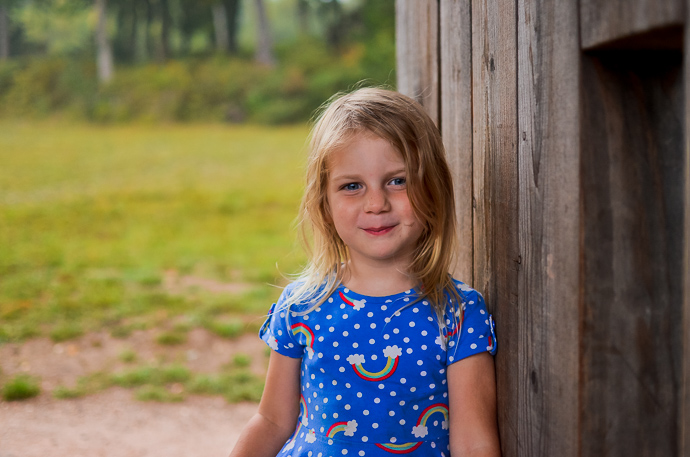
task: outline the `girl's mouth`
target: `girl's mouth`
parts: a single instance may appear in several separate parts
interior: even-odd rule
[[[383,235],[388,233],[393,230],[395,226],[384,226],[382,227],[373,227],[362,229],[366,232],[372,235]]]

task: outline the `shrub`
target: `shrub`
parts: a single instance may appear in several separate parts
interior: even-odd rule
[[[63,386],[57,386],[53,391],[53,397],[57,399],[71,399],[83,397],[86,393],[82,390],[78,388],[70,388]]]
[[[136,361],[137,359],[137,353],[131,349],[127,349],[125,350],[119,354],[119,359],[124,362],[127,363],[132,363]]]
[[[185,343],[187,340],[187,334],[179,331],[166,331],[159,334],[156,338],[157,343],[164,345],[177,345]]]
[[[159,386],[148,385],[142,387],[136,391],[136,399],[142,401],[172,402],[179,402],[184,400],[184,396],[181,394],[173,393],[164,388]]]
[[[233,362],[234,366],[241,368],[245,368],[249,366],[251,363],[251,358],[247,354],[239,353],[233,357]]]
[[[139,121],[155,122],[188,121],[241,122],[246,121],[267,124],[297,123],[305,121],[317,107],[335,92],[346,90],[367,76],[375,78],[373,82],[387,82],[394,72],[393,48],[383,40],[375,46],[352,45],[339,56],[330,51],[321,40],[303,37],[299,42],[278,48],[277,52],[281,63],[273,70],[245,58],[230,58],[218,56],[202,59],[171,60],[164,64],[118,66],[112,82],[98,86],[94,62],[43,57],[0,63],[0,115],[33,118],[57,114],[105,123]]]
[[[5,401],[16,401],[30,398],[40,395],[40,390],[39,381],[35,378],[26,374],[19,374],[6,383],[2,388],[2,396]]]
[[[51,330],[50,335],[51,339],[55,342],[61,342],[77,338],[83,335],[83,330],[78,324],[70,323],[65,323],[56,327]]]
[[[207,329],[220,336],[226,338],[235,338],[242,335],[244,332],[244,325],[242,321],[236,320],[227,322],[211,321],[205,325]]]
[[[182,383],[187,381],[191,379],[192,375],[191,371],[187,368],[181,365],[172,365],[160,369],[160,373],[161,383]]]

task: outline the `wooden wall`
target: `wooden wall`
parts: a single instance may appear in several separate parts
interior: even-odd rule
[[[397,0],[398,89],[420,101],[440,126],[456,180],[457,213],[462,244],[455,274],[482,291],[497,320],[499,352],[496,358],[501,442],[504,456],[690,456],[690,143],[688,139],[690,96],[688,61],[689,37],[682,34],[689,9],[683,0],[517,0]]]

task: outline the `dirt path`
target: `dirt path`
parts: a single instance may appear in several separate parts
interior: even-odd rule
[[[98,394],[74,400],[55,400],[45,396],[25,402],[0,403],[0,457],[94,457],[98,456],[125,457],[164,456],[168,457],[199,456],[227,456],[239,435],[239,431],[256,409],[256,405],[251,403],[230,405],[221,398],[192,397],[179,404],[140,402],[133,399],[132,392],[124,389],[114,388]]]
[[[190,332],[186,343],[175,347],[165,347],[155,343],[155,331],[136,332],[124,340],[113,339],[106,333],[92,334],[67,343],[55,344],[45,338],[32,340],[20,345],[10,344],[0,346],[0,366],[3,375],[8,377],[23,372],[40,377],[43,394],[36,398],[18,402],[0,402],[0,457],[24,457],[43,456],[62,457],[97,456],[120,457],[159,456],[173,457],[192,456],[227,456],[238,437],[240,430],[256,409],[256,404],[247,403],[232,405],[220,397],[189,396],[183,403],[163,403],[135,401],[132,390],[112,388],[97,394],[71,400],[55,400],[50,392],[59,385],[73,386],[79,376],[102,370],[114,372],[128,365],[118,357],[124,350],[135,350],[139,362],[182,362],[195,372],[215,372],[238,353],[248,354],[252,359],[251,370],[260,375],[265,372],[265,345],[254,335],[246,335],[233,341],[220,338],[202,329],[195,329]]]

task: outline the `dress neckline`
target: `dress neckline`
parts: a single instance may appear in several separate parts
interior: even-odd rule
[[[393,294],[381,296],[373,296],[361,294],[355,291],[350,289],[343,284],[340,284],[336,290],[343,293],[348,297],[360,300],[365,300],[368,302],[375,302],[380,303],[393,302],[409,296],[410,300],[417,298],[418,294],[417,290],[413,288],[408,290]]]

